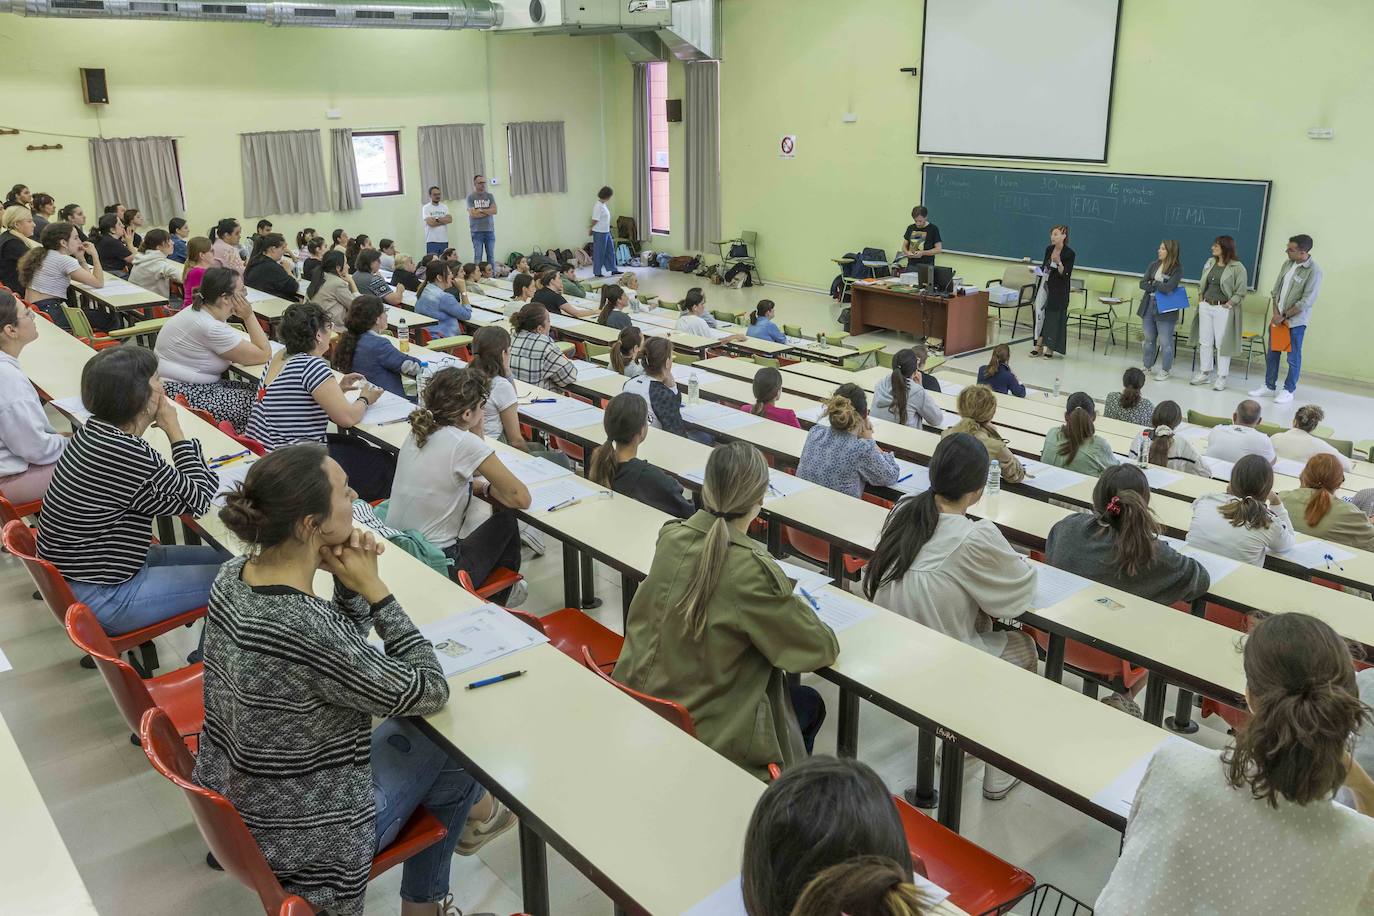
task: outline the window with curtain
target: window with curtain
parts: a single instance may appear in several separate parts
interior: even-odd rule
[[[669,131],[666,111],[667,93],[667,62],[654,61],[647,64],[646,73],[649,104],[649,162],[650,184],[650,226],[652,233],[667,234],[670,229]]]
[[[142,210],[149,225],[162,225],[173,217],[185,216],[184,199],[176,140],[168,137],[144,137],[138,138],[92,139],[89,144],[97,203],[102,206],[108,203],[119,202]]]
[[[507,125],[508,164],[510,175],[512,196],[546,193],[565,193],[567,189],[564,121],[548,122],[515,122]]]
[[[263,215],[324,212],[330,209],[325,173],[320,130],[306,130],[240,134],[245,217],[255,217]]]
[[[357,167],[359,193],[363,198],[399,195],[403,193],[399,138],[399,131],[356,131],[352,131],[352,144]]]

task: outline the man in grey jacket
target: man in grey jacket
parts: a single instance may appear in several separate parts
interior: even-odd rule
[[[1309,235],[1299,234],[1290,238],[1287,245],[1287,260],[1280,271],[1271,293],[1272,325],[1287,325],[1290,331],[1291,347],[1288,356],[1288,370],[1283,389],[1276,394],[1280,352],[1271,349],[1266,352],[1266,374],[1264,386],[1250,391],[1251,397],[1275,396],[1276,403],[1285,404],[1292,401],[1301,370],[1303,341],[1312,310],[1322,282],[1322,271],[1310,254],[1314,242]]]

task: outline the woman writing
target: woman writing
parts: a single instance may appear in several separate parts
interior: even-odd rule
[[[632,378],[643,373],[643,367],[639,361],[645,340],[642,331],[637,327],[631,326],[622,330],[617,339],[611,346],[608,356],[610,367],[616,372],[627,377]]]
[[[995,393],[1025,398],[1026,389],[1009,366],[1011,356],[1009,345],[999,344],[993,348],[989,364],[979,367],[977,374],[977,384],[987,386]]]
[[[1175,353],[1175,329],[1180,312],[1176,310],[1164,312],[1158,310],[1156,296],[1160,294],[1172,294],[1183,280],[1178,241],[1171,239],[1161,241],[1155,260],[1151,262],[1139,283],[1139,287],[1143,292],[1137,312],[1142,320],[1144,370],[1149,371],[1159,358],[1160,367],[1154,374],[1156,382],[1169,379]]]
[[[710,444],[710,437],[695,430],[689,432],[681,412],[681,396],[673,372],[672,345],[665,337],[653,337],[644,346],[643,360],[644,374],[632,378],[626,383],[623,390],[637,395],[644,399],[648,407],[648,418],[651,425],[674,435],[685,436]]]
[[[62,329],[71,330],[62,306],[66,302],[70,284],[73,280],[95,288],[103,287],[104,275],[94,245],[79,238],[76,228],[66,222],[49,223],[40,236],[39,245],[22,256],[19,266],[20,285],[26,290],[26,298],[31,304],[45,312]],[[83,310],[94,329],[107,331],[118,326],[118,319],[103,310]]]
[[[1211,255],[1201,273],[1198,314],[1194,318],[1192,341],[1199,355],[1201,370],[1189,381],[1192,386],[1202,385],[1214,379],[1212,387],[1217,391],[1225,390],[1232,356],[1241,355],[1243,324],[1243,302],[1247,287],[1247,275],[1244,265],[1236,259],[1235,241],[1230,235],[1217,236],[1211,247]],[[1214,354],[1216,369],[1213,377]]]
[[[630,301],[618,284],[608,283],[600,289],[600,304],[597,322],[621,331],[633,325],[627,310]]]
[[[286,240],[280,233],[267,233],[256,237],[253,251],[246,266],[243,276],[244,285],[267,293],[289,302],[300,300],[298,281],[280,262],[286,254]]]
[[[944,411],[921,383],[922,375],[915,352],[911,349],[902,349],[894,356],[891,375],[880,378],[874,387],[873,408],[884,419],[889,419],[901,425],[920,429],[922,422],[937,428],[943,425]]]
[[[817,423],[808,431],[798,465],[797,476],[857,498],[861,497],[866,486],[891,486],[899,480],[900,470],[893,456],[878,447],[868,415],[866,394],[856,384],[848,383],[840,386],[824,406],[826,423]]]
[[[991,389],[980,384],[961,389],[957,401],[957,410],[961,417],[960,421],[943,433],[944,437],[962,433],[969,434],[982,444],[990,460],[999,462],[1000,480],[1007,483],[1018,483],[1025,479],[1025,470],[1019,460],[1011,451],[1008,444],[1000,435],[992,422],[996,412],[997,400]]]
[[[68,443],[68,438],[55,432],[48,420],[36,391],[19,364],[18,358],[23,348],[38,338],[37,316],[33,310],[10,293],[0,290],[0,494],[16,506],[43,498],[59,459]]]
[[[1052,358],[1055,352],[1066,353],[1067,340],[1068,300],[1075,253],[1068,245],[1069,229],[1065,224],[1052,227],[1050,235],[1050,243],[1046,248],[1039,271],[1042,278],[1037,292],[1035,309],[1036,315],[1035,344],[1029,355]]]
[[[1086,392],[1075,392],[1067,400],[1064,424],[1046,433],[1040,461],[1091,476],[1098,476],[1106,469],[1119,463],[1108,442],[1095,433],[1096,408],[1093,399]]]
[[[1235,465],[1225,494],[1207,494],[1194,499],[1192,520],[1187,535],[1187,543],[1191,546],[1257,566],[1263,566],[1266,555],[1291,549],[1296,543],[1293,529],[1287,509],[1272,489],[1274,480],[1272,467],[1262,456],[1251,454],[1241,458]]]
[[[1311,456],[1300,475],[1300,488],[1281,494],[1282,501],[1290,514],[1296,530],[1308,535],[1363,550],[1374,550],[1374,525],[1364,511],[1335,495],[1344,484],[1345,476],[1342,463],[1333,455],[1323,453]]]
[[[321,259],[321,266],[309,283],[307,289],[307,300],[320,306],[334,327],[342,327],[346,319],[348,308],[359,292],[348,272],[343,252],[330,251]]]
[[[1144,372],[1136,367],[1130,367],[1123,374],[1121,391],[1108,393],[1105,399],[1105,414],[1107,418],[1118,420],[1142,426],[1147,425],[1153,413],[1154,406],[1150,400],[1142,397],[1141,392],[1146,381]]]
[[[794,411],[776,406],[776,401],[781,397],[783,380],[781,372],[776,367],[767,366],[759,368],[752,381],[754,405],[741,405],[741,410],[746,410],[755,415],[796,428],[800,428],[800,424]]]
[[[697,510],[684,496],[682,487],[660,469],[637,457],[638,448],[648,434],[648,407],[644,399],[630,392],[622,392],[608,403],[603,420],[607,440],[595,449],[590,457],[587,476],[594,482],[681,519],[690,518]]]
[[[1183,422],[1182,410],[1176,402],[1167,399],[1156,406],[1151,416],[1148,428],[1135,436],[1130,449],[1130,458],[1138,464],[1142,463],[1142,452],[1145,463],[1203,477],[1210,477],[1211,473],[1203,462],[1202,457],[1188,440],[1175,432]]]
[[[660,531],[652,567],[630,605],[625,643],[614,672],[615,679],[634,689],[683,704],[692,715],[699,740],[764,780],[771,762],[785,769],[802,760],[824,717],[824,705],[812,687],[787,688],[787,672],[809,672],[833,663],[839,652],[838,640],[782,574],[763,546],[747,536],[749,526],[759,513],[768,487],[768,467],[759,452],[746,443],[734,442],[711,450],[702,491],[703,508],[686,520],[669,521]]]
[[[422,367],[420,362],[407,356],[383,333],[387,327],[386,310],[381,300],[369,295],[359,295],[351,304],[345,324],[345,332],[336,345],[333,357],[333,367],[341,373],[356,372],[382,390],[403,398],[408,398],[402,377],[418,377]]]
[[[749,319],[749,324],[746,332],[748,337],[770,341],[775,343],[784,344],[788,342],[787,337],[783,332],[772,320],[775,309],[775,303],[767,298],[759,301]]]

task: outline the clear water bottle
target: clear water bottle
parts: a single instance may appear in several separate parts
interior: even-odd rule
[[[1149,462],[1149,455],[1151,448],[1151,440],[1152,430],[1146,429],[1141,432],[1142,439],[1139,454],[1137,458],[1137,464],[1142,469],[1148,468]]]
[[[1052,397],[1057,398],[1060,396],[1061,390],[1061,381],[1059,377],[1055,377],[1052,390]]]
[[[401,318],[398,322],[398,333],[399,347],[401,352],[405,353],[409,352],[411,343],[410,332],[405,319]]]
[[[1000,462],[997,460],[992,460],[989,465],[987,480],[985,491],[985,495],[989,497],[997,496],[1000,492],[1001,475]]]
[[[816,342],[818,346],[825,346],[825,336],[823,331],[816,333]]]
[[[430,364],[426,361],[419,361],[419,370],[416,376],[416,401],[422,403],[425,388],[432,374]]]
[[[694,371],[689,377],[688,388],[688,404],[694,404],[698,403],[699,397],[699,377]]]

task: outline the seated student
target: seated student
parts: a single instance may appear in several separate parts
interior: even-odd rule
[[[1144,372],[1137,367],[1130,367],[1123,373],[1121,392],[1111,392],[1106,395],[1104,412],[1106,417],[1142,426],[1147,425],[1153,413],[1154,405],[1150,400],[1141,396],[1141,391],[1146,381]]]
[[[224,796],[240,811],[252,813],[247,826],[286,890],[334,913],[360,913],[374,852],[390,843],[421,804],[447,828],[447,837],[404,861],[401,883],[401,914],[440,914],[436,904],[447,896],[452,855],[470,855],[517,820],[405,717],[434,713],[448,702],[449,687],[434,652],[380,578],[377,557],[384,547],[371,532],[355,530],[351,511],[354,494],[342,469],[318,445],[302,443],[257,460],[219,514],[226,527],[249,545],[248,555],[226,562],[215,585],[206,625],[204,694],[205,718],[193,779]],[[314,585],[320,567],[334,574],[333,596],[316,596]],[[383,646],[368,645],[365,637],[374,629]],[[373,716],[384,721],[373,731]]]
[[[797,476],[857,498],[861,497],[865,486],[890,486],[896,483],[901,473],[893,456],[880,448],[874,440],[872,427],[868,419],[867,399],[864,391],[852,382],[840,386],[825,404],[825,423],[817,423],[808,431],[798,465]]]
[[[425,282],[417,296],[415,306],[416,313],[437,319],[437,324],[431,326],[431,333],[439,338],[459,335],[462,330],[460,322],[469,320],[472,315],[471,307],[466,305],[450,294],[453,284],[452,272],[449,263],[435,259],[426,267]]]
[[[449,367],[434,374],[426,384],[420,408],[410,416],[411,431],[401,449],[386,521],[394,527],[417,530],[454,562],[451,576],[465,570],[479,586],[498,567],[519,571],[521,558],[517,515],[508,509],[528,509],[532,499],[524,484],[510,472],[483,437],[483,405],[490,391],[487,377],[476,369]],[[492,601],[511,607],[522,602],[527,590],[521,585],[493,596]],[[492,511],[474,497],[488,496],[495,504]]]
[[[55,198],[49,194],[40,192],[32,194],[31,211],[34,222],[34,234],[38,233],[50,222],[57,220]]]
[[[490,325],[476,330],[471,346],[472,358],[470,366],[483,374],[489,382],[490,393],[483,405],[483,428],[485,437],[506,443],[512,447],[571,469],[571,462],[562,452],[545,448],[541,443],[524,440],[518,413],[519,398],[510,368],[511,337],[503,327]]]
[[[717,324],[716,320],[706,312],[705,298],[700,288],[691,288],[683,300],[681,313],[675,325],[675,330],[707,338],[715,338],[712,330]],[[744,334],[732,334],[718,339],[720,343],[743,340],[748,336]]]
[[[608,403],[602,420],[607,439],[591,453],[587,475],[594,482],[681,519],[690,518],[696,511],[695,506],[683,496],[683,487],[658,468],[637,457],[638,448],[648,434],[648,406],[644,398],[630,392],[622,392]]]
[[[891,374],[879,379],[874,388],[873,409],[881,418],[891,420],[901,425],[921,428],[922,422],[938,428],[942,426],[945,412],[920,383],[921,374],[917,357],[913,349],[902,349],[894,356]]]
[[[323,239],[313,227],[305,227],[297,232],[295,237],[296,249],[296,258],[301,265],[312,256],[310,250],[309,243],[316,238],[321,239],[321,248],[323,243]],[[320,248],[316,248],[317,253]]]
[[[805,885],[791,916],[915,916],[962,912],[944,899],[930,907],[922,889],[905,876],[901,869],[892,859],[866,855],[827,868]]]
[[[90,234],[104,271],[123,277],[127,276],[133,260],[133,252],[126,243],[126,227],[114,214],[102,214],[95,230]]]
[[[38,244],[33,237],[35,233],[35,224],[32,213],[25,207],[17,205],[5,209],[0,221],[0,226],[4,231],[0,235],[0,282],[14,294],[20,296],[24,295],[24,288],[19,279],[19,263],[25,253]]]
[[[37,392],[19,364],[18,358],[24,347],[38,338],[37,321],[41,320],[30,307],[8,292],[0,290],[0,495],[16,505],[43,498],[58,461],[69,441],[67,437],[56,433],[47,419]]]
[[[86,219],[83,208],[76,204],[66,204],[58,212],[59,221],[68,223],[76,229],[79,239],[83,244],[89,240],[84,228]],[[41,237],[41,231],[36,232],[36,237]]]
[[[1164,743],[1150,761],[1135,796],[1120,858],[1093,909],[1100,916],[1142,913],[1197,914],[1243,913],[1264,916],[1304,913],[1354,914],[1374,911],[1374,809],[1374,781],[1349,757],[1350,735],[1368,721],[1369,709],[1360,702],[1349,647],[1326,623],[1296,611],[1263,618],[1244,641],[1244,663],[1250,719],[1238,728],[1230,745],[1220,753],[1184,740]],[[1249,868],[1208,868],[1206,881],[1180,881],[1178,877],[1215,858],[1220,850],[1244,848]],[[1332,800],[1341,788],[1352,791],[1356,811]]]
[[[353,301],[345,322],[345,332],[336,343],[332,362],[335,369],[342,373],[357,372],[375,386],[400,397],[408,398],[402,376],[417,377],[422,369],[421,362],[407,356],[383,334],[387,327],[386,311],[382,301],[371,295],[361,295]]]
[[[535,290],[535,280],[529,274],[517,273],[511,277],[512,287],[512,296],[508,303],[503,307],[503,313],[505,317],[511,317],[527,303],[532,301]]]
[[[1098,476],[1106,469],[1119,463],[1107,441],[1095,433],[1096,408],[1093,399],[1084,392],[1076,392],[1067,399],[1065,421],[1062,426],[1053,428],[1046,433],[1040,461],[1091,476]]]
[[[985,366],[980,366],[977,373],[977,384],[986,385],[999,394],[1008,394],[1025,398],[1027,389],[1018,379],[1010,367],[1010,350],[1007,344],[999,344],[993,348],[990,362]]]
[[[921,385],[928,391],[941,392],[941,386],[935,375],[925,369],[929,354],[928,349],[925,344],[918,341],[912,344],[911,348],[917,357],[917,366],[921,373]]]
[[[597,315],[597,309],[583,308],[570,304],[563,294],[562,278],[556,270],[549,269],[542,272],[537,276],[538,288],[533,294],[532,301],[542,305],[551,313],[560,313],[574,317],[591,317]]]
[[[625,296],[621,287],[613,283],[609,283],[601,287],[600,294],[600,307],[597,319],[598,323],[619,330],[623,330],[633,325],[627,310],[630,300]]]
[[[231,269],[241,276],[244,272],[245,266],[239,247],[242,232],[240,224],[232,218],[224,218],[219,221],[208,234],[213,240],[212,250],[217,266]]]
[[[238,276],[226,268],[213,267],[206,271],[189,308],[183,308],[164,325],[158,334],[154,351],[158,359],[158,371],[169,397],[184,396],[192,408],[207,410],[218,420],[228,420],[238,430],[246,428],[257,387],[249,382],[221,378],[231,365],[256,366],[267,362],[272,354],[270,342],[247,301],[238,294]],[[240,320],[247,333],[246,337],[225,322],[232,316]],[[150,237],[161,230],[149,231]]]
[[[929,462],[930,488],[919,495],[904,497],[887,517],[872,558],[864,572],[863,594],[873,602],[1032,672],[1036,670],[1037,655],[1034,640],[1023,631],[994,631],[993,618],[1017,618],[1033,605],[1037,572],[1015,552],[992,520],[969,520],[967,510],[982,498],[990,463],[985,446],[970,434],[956,433],[941,439]],[[1001,799],[1020,781],[988,765],[983,780],[984,798]]]
[[[359,293],[353,279],[347,272],[345,259],[342,252],[330,251],[321,259],[321,265],[307,286],[307,301],[317,304],[323,309],[328,319],[335,328],[342,328],[345,322],[348,308]]]
[[[757,371],[752,381],[752,389],[755,401],[753,405],[741,405],[740,409],[765,418],[796,428],[800,428],[800,423],[794,411],[776,406],[776,402],[782,394],[782,375],[778,368],[766,365]]]
[[[338,251],[346,256],[352,239],[344,229],[337,228],[331,232],[331,244],[330,251]]]
[[[1159,539],[1160,527],[1149,507],[1150,488],[1143,472],[1133,465],[1118,465],[1105,469],[1094,488],[1092,511],[1075,513],[1052,526],[1046,544],[1046,561],[1051,565],[1164,605],[1181,601],[1190,602],[1204,595],[1210,586],[1209,572],[1197,561],[1179,553],[1166,542]]]
[[[176,216],[169,221],[168,230],[173,247],[172,253],[168,256],[170,260],[183,265],[186,261],[187,248],[190,231],[188,220]]]
[[[81,378],[82,402],[91,413],[61,455],[46,494],[39,522],[38,555],[56,566],[70,583],[75,599],[89,606],[107,633],[118,635],[145,627],[205,605],[224,554],[209,546],[149,545],[151,522],[159,516],[204,515],[218,486],[217,476],[206,464],[199,441],[184,436],[175,405],[164,393],[153,352],[128,343],[96,353],[84,366]],[[171,464],[142,435],[154,423],[170,442]]]
[[[155,227],[144,236],[142,249],[134,258],[128,279],[132,283],[159,294],[166,298],[170,296],[170,281],[180,280],[184,272],[184,265],[171,261],[172,243],[168,231]]]
[[[632,326],[622,330],[616,341],[612,343],[608,357],[610,367],[619,374],[632,378],[643,374],[644,368],[640,361],[644,343],[644,333],[637,327]]]
[[[367,234],[360,233],[349,239],[345,251],[346,257],[349,264],[356,264],[359,255],[365,250],[375,250],[370,238]]]
[[[379,273],[380,255],[375,249],[368,248],[360,251],[354,263],[355,269],[353,280],[359,295],[372,295],[392,306],[400,306],[403,301],[403,294],[400,289],[392,287]]]
[[[673,372],[672,345],[665,337],[653,337],[645,344],[642,359],[644,372],[625,383],[623,390],[638,395],[647,402],[649,423],[653,426],[675,435],[688,437],[708,445],[715,442],[710,435],[701,431],[688,429],[681,413],[681,395]]]
[[[418,292],[422,283],[422,274],[418,273],[414,259],[408,254],[400,253],[395,256],[395,266],[392,272],[392,284],[399,289],[407,290],[413,292]]]
[[[1150,419],[1150,427],[1135,436],[1130,447],[1130,458],[1139,464],[1142,452],[1147,450],[1146,459],[1149,464],[1204,477],[1211,477],[1210,471],[1204,463],[1201,456],[1189,441],[1175,432],[1183,421],[1183,414],[1178,404],[1171,400],[1165,400],[1156,405]]]
[[[772,320],[775,309],[774,301],[767,299],[762,299],[756,305],[755,310],[751,313],[746,333],[749,338],[768,340],[775,343],[784,344],[788,342],[787,337],[783,332]]]
[[[1374,524],[1361,508],[1336,496],[1346,479],[1341,462],[1334,456],[1322,453],[1309,458],[1299,479],[1300,488],[1279,494],[1289,513],[1296,530],[1308,535],[1363,550],[1374,550]]]
[[[61,306],[67,302],[69,286],[73,280],[98,289],[104,285],[104,274],[93,243],[80,241],[76,227],[64,221],[47,225],[39,237],[39,246],[22,255],[18,269],[20,284],[26,291],[26,299],[30,304],[46,313],[61,329],[70,330],[70,326]],[[107,331],[119,326],[119,319],[105,310],[82,309],[93,329]]]
[[[250,235],[246,241],[250,254],[256,246],[259,239],[273,231],[273,223],[269,220],[264,218],[258,221],[255,231]]]
[[[554,391],[572,384],[577,379],[577,368],[549,336],[551,325],[548,309],[537,302],[528,302],[510,319],[514,334],[511,347],[510,365],[513,376],[518,380]]]
[[[494,267],[492,263],[486,260],[478,262],[478,277],[479,283],[490,280],[495,277]]]
[[[306,241],[302,254],[301,267],[301,277],[308,281],[312,281],[321,267],[321,260],[325,250],[326,240],[320,236],[315,236]]]
[[[186,252],[186,260],[182,267],[181,281],[183,293],[183,299],[180,305],[172,303],[174,310],[179,310],[192,304],[196,291],[201,283],[206,272],[217,266],[211,250],[212,244],[207,237],[193,237],[188,242]]]
[[[1239,403],[1233,416],[1233,423],[1215,426],[1209,433],[1206,457],[1234,463],[1247,454],[1258,454],[1272,464],[1277,458],[1274,445],[1270,438],[1257,428],[1261,418],[1261,406],[1256,400],[1246,400]]]
[[[684,705],[693,718],[700,741],[763,780],[770,762],[788,768],[807,755],[824,718],[824,703],[814,688],[788,685],[788,673],[810,672],[833,663],[840,649],[835,635],[785,578],[763,545],[748,537],[749,526],[758,515],[768,488],[769,469],[761,454],[747,443],[733,442],[710,451],[701,496],[704,508],[685,520],[670,521],[661,528],[650,572],[638,589],[628,612],[625,640],[613,677],[631,688]]]
[[[244,285],[272,295],[289,302],[300,301],[298,281],[280,262],[286,254],[286,239],[279,233],[267,233],[256,238],[253,251],[247,263],[243,277]]]
[[[637,274],[627,270],[620,276],[616,282],[621,287],[632,302],[638,303],[640,298],[639,293],[639,280]]]
[[[384,238],[379,241],[378,247],[380,266],[382,270],[390,272],[395,271],[396,261],[396,251],[394,239]]]
[[[1292,428],[1273,434],[1271,438],[1277,458],[1291,460],[1304,463],[1315,454],[1323,453],[1335,456],[1347,472],[1354,470],[1354,461],[1343,455],[1328,443],[1313,434],[1325,416],[1323,409],[1316,405],[1305,405],[1295,412]]]
[[[997,408],[997,398],[991,389],[984,385],[970,385],[961,390],[957,399],[957,410],[961,418],[959,422],[943,432],[943,437],[964,433],[971,435],[983,445],[990,459],[998,461],[1001,481],[1014,484],[1025,480],[1025,470],[1019,459],[1012,453],[1006,440],[1002,439],[992,422]]]
[[[119,217],[125,228],[125,237],[130,248],[136,251],[142,249],[143,237],[139,234],[138,230],[146,225],[146,221],[138,209],[130,207],[126,209]]]
[[[475,294],[482,294],[480,270],[477,264],[472,262],[464,262],[459,269],[459,275],[463,282],[464,289]]]
[[[1291,549],[1296,543],[1292,525],[1287,509],[1272,489],[1274,477],[1272,468],[1261,456],[1247,455],[1235,464],[1226,493],[1199,496],[1193,503],[1193,516],[1187,535],[1187,543],[1191,546],[1257,566],[1263,566],[1266,555]]]
[[[562,291],[564,295],[579,298],[587,298],[587,293],[585,289],[576,279],[576,268],[574,264],[565,262],[559,265],[559,272],[562,282]]]

